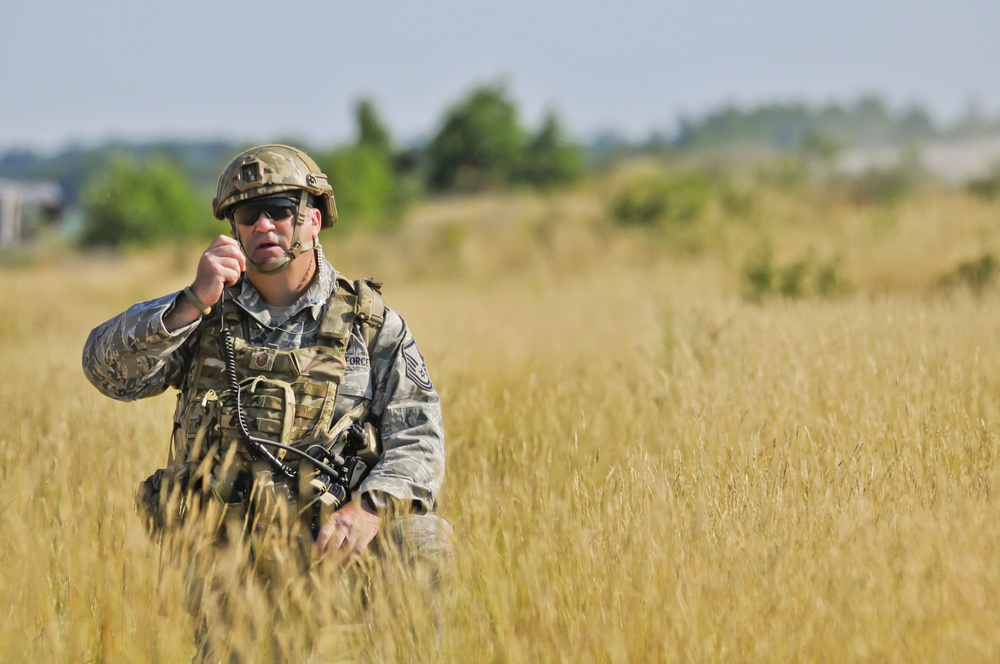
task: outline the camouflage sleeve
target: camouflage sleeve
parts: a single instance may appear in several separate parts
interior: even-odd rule
[[[83,349],[83,370],[90,382],[105,395],[125,402],[162,393],[169,386],[178,387],[188,353],[182,347],[198,325],[197,321],[172,333],[166,330],[162,321],[163,316],[178,297],[177,293],[134,305],[124,312],[92,330]]]
[[[372,405],[372,414],[381,421],[382,457],[361,485],[361,491],[367,493],[377,507],[387,508],[386,496],[406,503],[424,512],[432,510],[444,477],[445,463],[443,422],[439,399],[430,379],[424,360],[408,327],[399,315],[387,308],[371,359],[375,392]]]

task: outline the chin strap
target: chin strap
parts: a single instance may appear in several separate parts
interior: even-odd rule
[[[314,248],[315,244],[313,241],[302,242],[300,238],[301,230],[306,218],[306,212],[308,205],[308,195],[307,191],[300,191],[300,198],[289,249],[285,251],[284,255],[273,261],[259,265],[251,259],[236,231],[231,220],[230,223],[233,236],[237,240],[250,268],[258,272],[270,274],[278,272],[290,265],[292,261],[304,252]]]

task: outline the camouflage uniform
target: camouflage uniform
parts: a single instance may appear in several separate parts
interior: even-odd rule
[[[364,400],[370,401],[373,419],[377,422],[383,448],[381,458],[357,490],[378,508],[387,508],[392,500],[419,514],[432,511],[443,479],[445,464],[443,426],[438,396],[429,378],[426,365],[404,320],[394,311],[386,307],[385,320],[379,331],[371,357],[356,324],[346,355],[347,369],[336,399],[335,420]],[[104,394],[124,402],[159,394],[171,387],[182,390],[182,381],[200,338],[200,331],[214,319],[206,317],[172,333],[163,328],[162,317],[180,295],[173,294],[135,305],[92,331],[84,347],[83,366],[88,379]],[[248,323],[249,341],[256,346],[271,345],[284,351],[314,345],[327,300],[336,284],[336,272],[317,249],[319,274],[305,294],[287,310],[287,320],[275,321],[257,291],[245,278],[237,298],[226,307],[239,307]]]
[[[305,252],[315,252],[316,274],[307,291],[288,308],[268,307],[248,278],[227,289],[215,307],[206,307],[189,288],[183,291],[204,313],[195,322],[170,332],[163,323],[182,293],[176,293],[135,305],[91,331],[83,350],[83,368],[89,380],[105,395],[125,402],[159,394],[172,387],[179,391],[168,469],[184,469],[177,486],[188,488],[192,506],[204,497],[230,517],[240,504],[253,519],[240,525],[250,547],[224,547],[236,554],[236,569],[264,577],[270,591],[278,591],[278,569],[259,564],[267,557],[267,546],[257,546],[262,487],[291,486],[283,477],[271,482],[256,453],[246,447],[263,437],[301,449],[314,441],[333,454],[330,438],[352,422],[376,431],[381,447],[368,435],[366,467],[377,461],[356,487],[352,470],[350,489],[381,512],[380,531],[367,548],[379,561],[401,555],[405,570],[427,572],[431,594],[425,605],[440,618],[437,588],[451,564],[450,524],[433,513],[445,466],[443,427],[439,399],[406,321],[385,305],[369,284],[347,282],[327,262],[317,241],[299,235],[311,208],[320,211],[322,229],[332,226],[338,218],[331,186],[315,162],[298,148],[267,144],[238,154],[221,175],[212,210],[218,219],[227,219],[250,268],[264,274],[281,271]],[[254,264],[237,231],[243,202],[279,194],[298,201],[290,245],[279,260]],[[227,610],[213,611],[228,604],[226,589],[216,586],[217,577],[189,561],[185,572],[202,660],[216,659],[212,649],[227,638]],[[314,529],[329,517],[307,495],[310,475],[273,460],[287,478],[299,475],[297,489],[284,493]],[[243,455],[235,479],[196,493],[187,479],[226,476],[228,464]],[[213,518],[190,518],[184,524],[208,525],[217,544],[232,543],[232,521],[222,530]],[[219,487],[234,486],[249,474],[253,477],[253,493],[218,491]],[[151,506],[140,490],[140,505],[162,518],[167,501]],[[300,544],[312,542],[295,525],[287,533]],[[142,484],[162,496],[159,473]],[[233,407],[232,396],[250,393],[242,410]],[[241,425],[244,438],[234,433],[233,414]],[[251,420],[258,430],[250,433],[246,427]],[[278,389],[281,399],[266,391]],[[248,389],[233,374],[242,375]],[[251,559],[240,558],[249,549]]]

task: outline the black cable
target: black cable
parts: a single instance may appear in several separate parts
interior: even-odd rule
[[[294,479],[297,475],[292,468],[283,463],[262,445],[262,439],[254,438],[249,432],[242,406],[241,391],[235,367],[235,355],[234,344],[231,333],[224,326],[222,332],[223,348],[228,386],[235,401],[236,418],[240,431],[247,443],[253,456],[264,459],[276,470],[290,479]]]
[[[241,433],[250,448],[251,455],[265,460],[276,470],[290,479],[295,479],[298,474],[294,469],[285,464],[266,449],[265,445],[285,450],[306,459],[327,475],[334,481],[340,480],[340,472],[305,452],[287,445],[252,436],[249,431],[242,405],[241,390],[236,371],[234,342],[230,331],[225,325],[223,305],[225,294],[225,290],[220,301],[219,313],[221,321],[224,361],[228,387],[235,400],[236,419]]]
[[[248,436],[249,439],[259,445],[266,445],[282,449],[295,454],[314,464],[317,468],[327,474],[335,481],[340,478],[340,472],[336,470],[332,467],[320,461],[315,457],[297,448],[265,439]]]

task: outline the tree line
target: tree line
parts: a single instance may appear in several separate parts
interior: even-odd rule
[[[898,145],[935,138],[972,136],[1000,132],[1000,119],[990,119],[974,105],[950,127],[939,127],[919,105],[896,112],[876,96],[863,97],[854,104],[813,107],[797,102],[743,108],[727,105],[697,117],[682,117],[672,132],[653,132],[646,141],[630,142],[611,134],[600,135],[586,145],[571,140],[554,110],[547,113],[537,128],[524,127],[516,103],[503,84],[480,85],[446,109],[435,133],[422,144],[406,146],[397,143],[372,100],[360,99],[354,107],[355,139],[349,144],[327,149],[291,141],[307,150],[331,178],[342,217],[349,225],[384,229],[399,222],[407,206],[419,197],[520,187],[551,189],[571,184],[589,170],[644,152],[688,154],[754,144],[778,151],[830,151],[857,145]],[[218,228],[204,221],[205,200],[214,193],[215,179],[229,158],[245,146],[228,141],[182,142],[114,143],[92,148],[70,148],[51,158],[14,150],[0,157],[0,177],[56,179],[63,187],[72,206],[78,204],[83,211],[82,244],[150,243]]]
[[[372,100],[360,99],[354,109],[356,136],[352,143],[329,150],[292,141],[314,157],[333,185],[340,215],[350,225],[381,229],[397,224],[408,204],[422,196],[475,192],[517,186],[545,189],[571,183],[584,173],[582,148],[570,140],[555,112],[548,112],[535,132],[523,125],[515,102],[502,84],[479,86],[448,109],[441,126],[425,146],[398,147]],[[169,238],[218,233],[218,226],[205,223],[204,201],[214,193],[215,179],[231,156],[246,146],[223,142],[205,143],[168,143],[137,146],[111,145],[99,149],[71,151],[60,160],[45,162],[28,153],[8,153],[0,162],[0,173],[18,171],[21,176],[56,178],[66,187],[71,203],[78,204],[84,216],[78,240],[84,245],[153,244]]]

